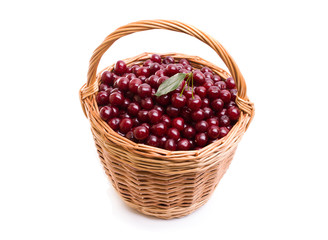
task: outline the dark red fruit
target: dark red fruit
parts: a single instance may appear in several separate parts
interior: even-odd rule
[[[163,59],[163,63],[167,64],[174,63],[174,61],[175,61],[173,57],[169,56],[167,56]]]
[[[160,141],[158,137],[154,135],[150,135],[147,140],[146,143],[147,145],[155,147],[159,147],[160,143]]]
[[[180,138],[180,133],[178,129],[174,128],[170,128],[169,130],[168,128],[167,134],[168,138],[172,139],[177,140]]]
[[[113,118],[109,120],[108,123],[111,128],[115,131],[119,129],[119,125],[121,120],[120,118]]]
[[[204,110],[200,109],[197,110],[191,113],[191,117],[193,121],[197,122],[203,120],[205,117]]]
[[[212,125],[219,126],[219,122],[218,118],[214,117],[212,118],[210,118],[206,120],[210,127]]]
[[[196,98],[194,95],[194,98],[189,98],[187,102],[187,106],[193,111],[199,110],[202,104],[202,102],[200,98]]]
[[[177,147],[176,141],[173,139],[168,139],[166,142],[164,147],[166,147],[164,148],[170,151],[175,151]]]
[[[191,143],[186,139],[182,139],[178,141],[177,146],[177,150],[181,150],[185,151],[190,149],[191,147]]]
[[[226,83],[223,81],[218,81],[217,83],[216,81],[214,85],[220,88],[220,90],[226,89]]]
[[[99,91],[109,91],[109,87],[110,89],[109,85],[108,85],[104,83],[103,83],[99,85]]]
[[[164,71],[165,75],[170,77],[174,75],[179,72],[179,70],[177,66],[175,65],[177,64],[168,64],[165,69]]]
[[[148,122],[149,120],[148,111],[146,110],[140,110],[138,113],[137,117],[140,122]]]
[[[151,124],[155,124],[159,122],[160,122],[161,118],[161,113],[157,110],[153,109],[148,112],[149,119]]]
[[[124,61],[120,60],[118,61],[117,61],[114,67],[114,71],[117,75],[121,75],[125,73],[127,69],[127,67]]]
[[[233,78],[232,77],[228,77],[226,80],[226,85],[228,89],[234,89],[236,86],[236,84]]]
[[[157,54],[153,54],[150,59],[150,60],[154,62],[161,63],[161,57]]]
[[[129,88],[129,84],[130,80],[128,78],[124,77],[120,77],[117,81],[117,86],[119,89],[119,90],[123,91],[127,91]]]
[[[109,101],[112,105],[117,106],[118,106],[118,107],[124,103],[124,98],[122,94],[118,92],[115,92],[111,93],[109,97]]]
[[[190,65],[189,61],[186,59],[180,59],[179,62],[180,64],[185,65]]]
[[[102,73],[101,80],[102,82],[110,86],[112,86],[114,82],[115,78],[115,74],[111,72],[107,71],[105,71]]]
[[[148,97],[141,99],[141,107],[144,109],[149,110],[153,108],[154,104],[152,100],[152,98]]]
[[[217,112],[222,110],[224,106],[224,102],[220,99],[215,99],[211,102],[211,106],[214,111],[218,111]]]
[[[219,138],[221,138],[225,136],[229,133],[229,129],[225,127],[220,127],[219,132]]]
[[[198,86],[197,88],[196,86],[195,93],[201,97],[201,98],[205,98],[206,96],[207,91],[205,87],[203,86]]]
[[[113,112],[112,108],[108,106],[105,106],[101,108],[100,111],[100,117],[105,121],[106,121],[111,118],[113,117]]]
[[[207,107],[205,107],[204,109],[203,107],[204,115],[204,119],[207,119],[213,116],[214,114],[213,110],[211,108]]]
[[[197,85],[203,85],[205,82],[205,78],[204,74],[200,71],[199,70],[195,70],[193,73],[194,84],[195,83]]]
[[[156,63],[153,63],[149,66],[150,74],[154,74],[159,70],[161,69],[160,64],[155,62]],[[155,74],[154,76],[156,76]]]
[[[237,89],[232,89],[230,90],[231,96],[231,100],[234,101],[236,100],[237,93]]]
[[[136,139],[140,141],[145,140],[149,135],[149,131],[147,127],[143,126],[137,126],[139,127],[135,127],[133,131],[133,134]]]
[[[159,123],[154,125],[151,127],[151,130],[152,134],[157,135],[155,136],[161,137],[165,135],[167,131],[167,128],[165,124],[163,123]]]
[[[141,98],[150,97],[151,95],[152,89],[150,85],[146,83],[142,83],[144,84],[139,85],[138,90],[138,94]]]
[[[220,97],[220,88],[216,86],[211,86],[207,91],[207,96],[211,99],[215,99]]]
[[[210,106],[210,102],[208,98],[204,98],[203,100],[202,98],[202,107],[201,105],[202,108],[209,107]]]
[[[180,112],[181,111],[177,108],[170,105],[170,106],[167,107],[166,110],[167,115],[173,118],[178,117]]]
[[[147,67],[140,67],[137,71],[136,75],[139,77],[143,76],[147,78],[148,77],[150,76],[150,69]]]
[[[174,118],[172,122],[172,127],[178,129],[180,131],[182,131],[184,127],[184,119],[180,117],[176,117],[178,118]]]
[[[171,118],[169,116],[165,115],[162,116],[160,121],[166,125],[168,129],[171,125]]]
[[[231,120],[236,121],[238,120],[240,115],[240,111],[238,107],[232,106],[228,108],[227,113],[227,114],[230,119]]]
[[[213,81],[216,82],[220,81],[221,79],[222,78],[218,75],[216,75],[214,74],[212,78]]]
[[[122,119],[119,125],[120,132],[125,133],[126,133],[131,130],[131,129],[133,125],[133,123],[131,119],[129,118],[126,118]]]
[[[180,96],[180,93],[174,93],[171,98],[171,102],[174,107],[179,108],[183,108],[181,107],[185,106],[187,100],[185,96],[184,95]]]
[[[138,88],[140,84],[141,86],[142,82],[139,78],[135,78],[133,79],[129,82],[129,89],[132,93],[136,93],[138,92]]]
[[[137,116],[139,111],[141,110],[139,109],[141,109],[139,104],[138,103],[134,103],[134,102],[130,104],[127,109],[128,114],[132,116]]]
[[[188,127],[184,128],[183,132],[182,132],[184,137],[190,139],[194,138],[195,134],[196,134],[196,130],[192,127],[190,126],[186,126]]]
[[[226,127],[230,125],[230,120],[228,116],[226,115],[224,115],[220,117],[219,120],[219,125],[223,127]]]
[[[103,91],[99,91],[101,92],[98,92],[96,96],[96,100],[99,106],[106,105],[109,103],[109,96],[108,92]]]
[[[220,93],[220,97],[224,103],[226,103],[230,102],[231,98],[231,94],[229,90],[221,90]]]
[[[166,94],[167,95],[162,95],[156,98],[157,103],[158,103],[162,106],[166,106],[170,104],[171,100],[170,101],[170,96]]]
[[[158,80],[160,78],[154,75],[150,76],[146,81],[146,83],[147,83],[153,88],[157,88]]]
[[[204,133],[198,133],[195,137],[195,143],[198,147],[202,147],[205,146],[208,140],[207,135]]]
[[[208,128],[207,133],[208,137],[212,139],[214,139],[218,138],[220,134],[219,127],[214,125],[212,125]]]
[[[202,120],[202,121],[197,122],[195,126],[196,131],[199,132],[206,132],[209,126],[209,125],[206,121]]]

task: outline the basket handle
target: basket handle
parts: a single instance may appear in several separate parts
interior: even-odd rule
[[[177,21],[167,20],[143,20],[127,24],[117,29],[105,38],[105,39],[101,44],[94,52],[90,60],[86,86],[81,93],[81,100],[84,99],[98,91],[98,87],[96,80],[97,69],[101,58],[113,43],[120,38],[133,33],[138,32],[155,29],[164,29],[184,33],[194,37],[205,43],[213,49],[218,54],[229,70],[237,85],[239,104],[243,106],[244,110],[252,116],[254,111],[252,102],[250,103],[246,95],[246,83],[237,65],[233,59],[218,41],[198,29],[194,27]]]

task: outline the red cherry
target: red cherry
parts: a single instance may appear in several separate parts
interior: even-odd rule
[[[168,128],[167,134],[168,138],[172,139],[177,140],[180,138],[180,133],[178,129],[174,128],[170,128],[169,130]]]
[[[221,138],[225,136],[229,133],[229,129],[225,127],[220,127],[219,132],[219,138]]]
[[[98,92],[96,96],[96,100],[98,104],[98,105],[102,106],[103,105],[107,105],[109,102],[109,96],[108,92],[103,91],[99,91],[101,92]]]
[[[227,113],[228,116],[231,120],[236,121],[238,120],[240,115],[240,111],[238,107],[232,106],[228,108]]]
[[[154,135],[150,135],[147,140],[146,143],[147,145],[155,147],[159,147],[160,143],[160,141],[158,137]]]
[[[160,55],[156,54],[152,54],[150,60],[154,62],[161,63],[161,59]]]
[[[119,75],[121,75],[125,73],[127,69],[125,62],[121,60],[117,61],[114,67],[114,72]]]
[[[184,119],[180,117],[176,117],[178,118],[174,118],[172,122],[172,127],[178,129],[180,131],[182,131],[184,127]]]
[[[131,119],[129,118],[126,118],[122,119],[119,125],[120,132],[125,133],[126,133],[131,130],[131,129],[133,125],[133,123]]]
[[[148,114],[150,122],[150,123],[155,124],[159,122],[160,122],[161,118],[161,113],[158,111],[154,109],[153,109],[149,111]]]
[[[191,147],[191,143],[186,139],[182,139],[180,140],[179,140],[177,144],[177,148],[178,150],[182,150],[185,151],[190,149]]]
[[[161,137],[165,135],[167,131],[167,128],[165,124],[163,123],[159,123],[154,125],[151,127],[151,132],[155,135],[159,137]]]
[[[111,128],[115,131],[119,129],[119,126],[121,119],[117,118],[113,118],[109,120],[108,123]]]
[[[206,132],[209,126],[209,125],[206,121],[202,120],[202,121],[197,122],[195,126],[196,131],[199,132]]]
[[[141,141],[146,139],[149,135],[149,130],[144,126],[139,126],[135,128],[134,127],[133,133],[134,137],[138,140]]]
[[[142,83],[144,84],[139,85],[138,90],[138,94],[141,98],[150,97],[151,95],[152,89],[150,85],[146,83]]]
[[[207,135],[204,133],[198,133],[195,137],[195,142],[198,147],[202,147],[205,146],[208,140]]]
[[[228,77],[226,80],[226,85],[228,89],[234,89],[236,86],[236,84],[233,78],[232,77]]]
[[[109,101],[112,105],[117,106],[119,106],[123,104],[124,102],[124,98],[122,94],[118,92],[115,92],[111,93],[109,97]]]
[[[139,78],[136,78],[132,79],[129,83],[129,89],[132,93],[136,93],[138,92],[138,88],[142,83],[142,82]]]
[[[214,139],[218,138],[220,134],[220,131],[218,126],[212,125],[208,128],[207,133],[209,138]]]
[[[177,108],[181,108],[181,107],[185,106],[187,100],[185,96],[184,95],[180,96],[180,93],[174,93],[171,98],[172,105]]]
[[[220,97],[220,88],[216,86],[213,86],[209,87],[209,88],[207,92],[208,97],[211,99],[215,99]]]
[[[115,74],[111,72],[107,71],[105,71],[102,73],[101,80],[102,82],[109,85],[110,86],[112,86],[114,82],[115,78]]]
[[[168,139],[166,142],[164,147],[166,147],[164,148],[171,151],[175,151],[177,147],[176,141],[173,139]]]
[[[195,136],[196,132],[196,131],[193,127],[189,126],[186,126],[188,127],[184,128],[183,132],[183,136],[186,138],[191,139]]]

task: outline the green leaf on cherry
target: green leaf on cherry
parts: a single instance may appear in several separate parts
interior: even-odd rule
[[[156,93],[155,92],[155,96],[161,96],[173,91],[178,88],[186,76],[188,74],[182,73],[178,73],[165,80],[159,87]]]

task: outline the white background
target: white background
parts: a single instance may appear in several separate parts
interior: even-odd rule
[[[326,0],[296,1],[129,1],[33,1],[0,1],[0,115],[0,239],[230,239],[328,239],[328,195],[327,118],[328,20]],[[89,59],[93,51],[107,35],[120,26],[138,19],[176,19],[195,26],[208,33],[222,43],[238,64],[247,82],[249,98],[255,103],[256,113],[254,120],[241,142],[231,166],[207,204],[187,217],[168,221],[145,217],[126,207],[113,189],[104,173],[97,156],[88,121],[83,115],[78,98],[78,89],[85,83]],[[101,62],[100,69],[120,59],[133,56],[146,51],[160,52],[178,52],[200,56],[220,66],[222,62],[208,46],[188,36],[182,34],[159,30],[135,34],[121,39],[112,46]]]

